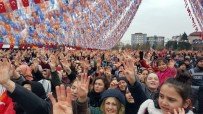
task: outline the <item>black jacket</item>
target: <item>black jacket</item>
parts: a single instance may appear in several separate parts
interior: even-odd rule
[[[17,84],[16,85],[15,89],[12,94],[8,92],[8,94],[14,101],[20,105],[25,112],[25,114],[51,114],[52,112],[52,105],[48,102],[42,99],[33,93],[29,91],[23,87]]]
[[[132,97],[133,97],[135,102],[133,103],[128,103],[126,100],[125,113],[126,114],[137,114],[138,111],[140,106],[143,102],[147,100],[147,98],[143,90],[142,89],[141,85],[137,80],[133,86],[131,86],[128,82],[128,88],[131,93]]]

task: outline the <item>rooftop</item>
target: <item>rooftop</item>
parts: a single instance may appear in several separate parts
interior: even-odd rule
[[[202,32],[194,32],[189,35],[190,36],[201,36],[201,34],[203,34]]]

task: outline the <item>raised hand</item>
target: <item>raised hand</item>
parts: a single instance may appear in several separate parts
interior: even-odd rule
[[[168,67],[170,68],[174,68],[174,66],[176,62],[172,59],[172,60],[169,61]]]
[[[78,97],[78,101],[82,103],[86,101],[87,100],[87,96],[89,88],[90,76],[87,76],[87,73],[81,73],[81,77],[80,81],[77,77],[76,79],[78,86],[77,90],[78,92],[77,93]]]
[[[33,65],[32,63],[31,69],[35,71],[33,72],[37,72],[38,68],[39,62],[35,57],[33,60]]]
[[[13,65],[12,65],[11,69],[13,72],[13,74],[11,78],[14,79],[18,79],[20,76],[20,72],[19,74],[18,69],[17,71]]]
[[[11,65],[7,60],[6,58],[2,58],[2,61],[0,63],[0,84],[2,84],[2,85],[7,83],[10,79],[10,77],[12,74],[12,72],[10,72],[11,66]]]
[[[84,73],[87,73],[88,69],[88,67],[90,67],[89,61],[87,60],[81,60],[80,63],[81,68],[82,68]]]
[[[64,70],[69,74],[71,73],[70,64],[67,60],[66,57],[63,57],[61,62],[61,66],[62,65]]]
[[[136,73],[135,75],[135,70],[134,61],[132,57],[128,55],[125,55],[125,61],[123,63],[125,70],[124,69],[124,74],[131,85],[135,85],[134,84],[136,80],[135,77]]]
[[[56,57],[54,55],[50,55],[52,56],[49,58],[49,64],[52,72],[56,71]]]
[[[108,88],[112,89],[116,89],[118,87],[119,83],[117,80],[112,80],[110,84],[110,87]]]
[[[60,86],[61,87],[57,86],[56,87],[57,101],[56,101],[51,93],[48,94],[49,97],[52,103],[53,107],[53,114],[73,114],[72,104],[71,97],[71,92],[69,87],[66,88],[66,91],[64,85],[60,85]]]
[[[11,65],[5,57],[4,59],[3,57],[2,62],[0,62],[0,84],[2,84],[6,89],[8,91],[11,93],[14,91],[15,87],[15,83],[14,82],[10,80],[10,78],[13,73],[11,69]]]

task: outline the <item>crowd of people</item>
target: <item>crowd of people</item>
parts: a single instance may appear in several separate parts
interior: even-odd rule
[[[0,114],[203,114],[203,98],[201,95],[203,92],[203,51],[176,51],[168,50],[160,51],[152,50],[148,51],[132,50],[65,50],[61,49],[57,50],[33,49],[28,50],[0,50]]]

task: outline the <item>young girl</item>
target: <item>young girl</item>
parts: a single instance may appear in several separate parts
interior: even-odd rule
[[[177,75],[176,78],[170,78],[166,80],[163,84],[160,89],[159,97],[155,101],[151,100],[150,99],[145,101],[140,107],[138,114],[147,114],[145,113],[154,114],[193,114],[193,113],[189,108],[191,102],[190,98],[191,92],[191,85],[190,87],[191,80],[191,76],[184,70],[180,70]]]
[[[166,59],[162,58],[159,58],[157,61],[158,72],[155,73],[158,75],[160,83],[161,86],[165,80],[171,77],[175,77],[176,73],[176,68],[174,67],[175,63],[174,60],[172,60],[168,63]]]

